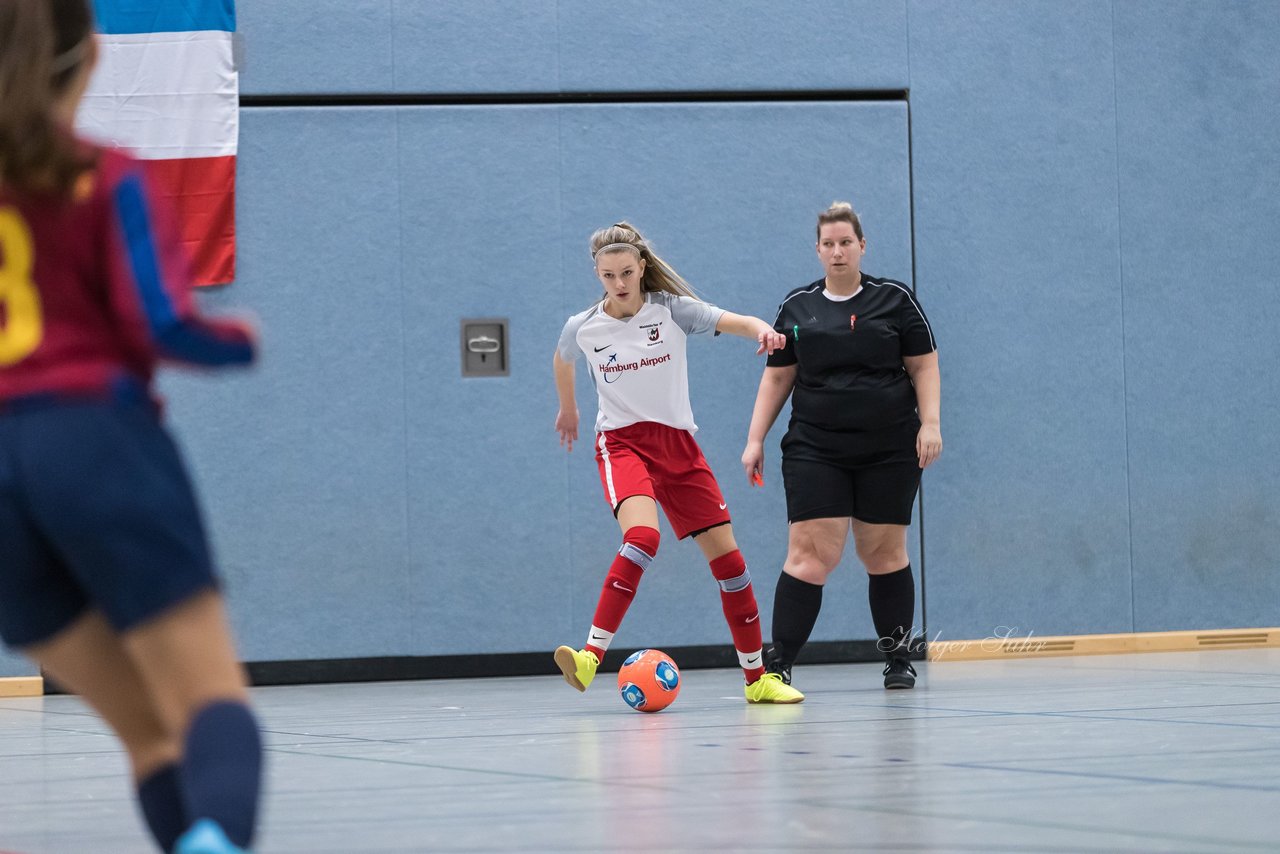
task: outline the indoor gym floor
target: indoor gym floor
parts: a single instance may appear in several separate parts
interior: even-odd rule
[[[257,688],[253,692],[268,747],[268,792],[258,852],[595,852],[626,851],[1272,852],[1280,850],[1280,648],[923,664],[915,691],[885,692],[877,664],[829,665],[797,668],[796,685],[809,693],[804,705],[760,708],[744,704],[737,670],[687,670],[678,702],[657,715],[633,712],[619,699],[614,674],[604,674],[581,696],[556,676]],[[130,796],[122,755],[102,724],[72,696],[0,699],[0,851],[24,854],[140,854],[150,851]]]

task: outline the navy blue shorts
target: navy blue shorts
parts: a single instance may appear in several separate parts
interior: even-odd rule
[[[208,545],[193,491],[177,448],[149,403],[62,402],[0,412],[0,637],[11,646],[21,647],[49,639],[91,607],[100,610],[115,629],[124,632],[203,590],[217,587]]]

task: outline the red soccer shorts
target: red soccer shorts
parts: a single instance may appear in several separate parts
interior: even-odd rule
[[[661,506],[679,539],[731,521],[726,503],[715,479],[697,443],[689,432],[653,422],[640,422],[625,427],[596,434],[596,456],[606,497],[615,514],[623,499],[639,495],[653,497]]]

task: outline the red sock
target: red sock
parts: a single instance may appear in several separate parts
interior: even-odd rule
[[[624,532],[623,545],[610,567],[605,579],[585,648],[593,653],[601,660],[633,599],[644,570],[656,554],[660,540],[659,530],[644,526],[635,526]]]
[[[713,575],[720,585],[723,610],[732,634],[736,651],[748,685],[756,681],[764,674],[762,655],[762,634],[759,621],[759,611],[745,562],[739,550],[736,549],[711,561],[710,566]]]

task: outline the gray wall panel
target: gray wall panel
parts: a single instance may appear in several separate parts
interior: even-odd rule
[[[237,4],[237,47],[240,66],[240,90],[243,95],[369,92],[389,92],[395,88],[393,5],[389,0],[345,0],[341,2],[318,3],[313,0],[241,0]]]
[[[1279,269],[1280,173],[1275,152],[1280,120],[1275,108],[1280,87],[1280,5],[1273,3],[1202,4],[1174,2],[1160,5],[1116,3],[1120,171],[1134,552],[1135,629],[1150,630],[1276,625],[1280,598],[1280,467],[1274,459],[1275,420],[1280,393],[1280,345],[1275,332],[1280,315],[1275,272]]]
[[[404,371],[394,111],[385,109],[246,110],[240,156],[239,231],[240,267],[236,284],[209,300],[251,306],[261,321],[263,342],[261,366],[248,375],[212,378],[173,373],[165,381],[173,418],[199,478],[246,657],[253,660],[383,655],[401,650],[409,625],[406,541]]]
[[[911,4],[912,116],[918,291],[940,339],[945,455],[924,481],[929,630],[951,638],[985,637],[1001,626],[1039,634],[1128,631],[1132,628],[1127,513],[1123,367],[1109,2],[1007,4],[919,2]]]
[[[907,79],[907,5],[901,0],[820,0],[799,4],[781,4],[760,0],[690,4],[672,0],[656,0],[641,5],[604,4],[581,0],[563,0],[558,4],[561,45],[560,72],[565,91],[766,90],[827,89],[903,89]]]
[[[469,0],[465,3],[415,0],[396,0],[394,7],[395,90],[401,92],[551,92],[559,90],[559,56],[562,49],[557,37],[556,4],[531,0]]]
[[[237,5],[242,45],[242,91],[246,94],[367,93],[592,92],[708,90],[904,89],[907,81],[906,6],[903,0],[828,0],[791,7],[758,0],[694,5],[665,0],[637,6],[615,6],[571,0],[552,4],[541,0],[444,2],[440,0],[362,0],[341,3],[292,0],[242,0]]]
[[[32,662],[18,654],[4,648],[0,646],[0,678],[7,677],[18,677],[39,675],[39,670]]]
[[[554,439],[555,395],[550,378],[551,352],[565,312],[560,257],[558,127],[552,108],[459,108],[406,108],[400,112],[405,283],[407,460],[415,621],[411,651],[417,654],[551,650],[569,621],[566,592],[572,587],[568,545],[573,533],[564,523],[566,504],[565,468]],[[462,317],[508,317],[511,349],[508,378],[461,378],[459,321]]]

